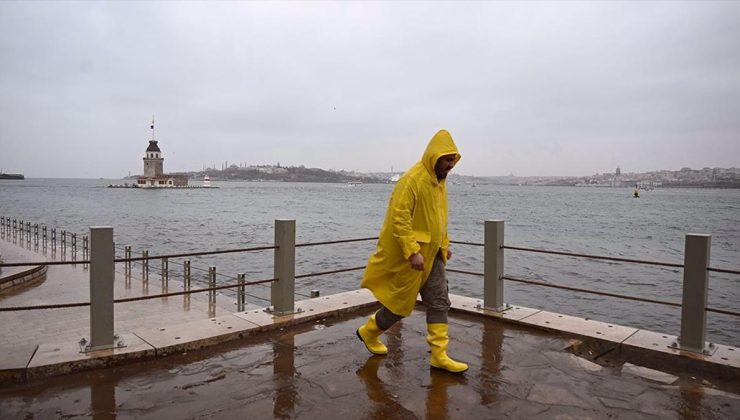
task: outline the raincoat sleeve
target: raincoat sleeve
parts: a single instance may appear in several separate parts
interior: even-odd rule
[[[447,257],[449,248],[449,244],[450,244],[447,232],[445,232],[444,238],[443,238],[441,246],[441,255],[442,259],[445,264],[447,263]]]
[[[398,241],[402,251],[404,259],[408,260],[410,256],[420,251],[421,247],[417,242],[412,226],[412,218],[416,201],[416,193],[409,182],[399,186],[398,194],[393,194],[390,205],[392,229],[393,236]]]

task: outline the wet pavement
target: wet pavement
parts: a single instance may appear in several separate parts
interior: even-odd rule
[[[165,358],[35,381],[24,384],[0,387],[0,418],[135,418],[139,419],[194,418],[231,419],[235,418],[406,419],[426,418],[441,419],[528,418],[722,419],[737,418],[740,411],[740,381],[719,382],[712,378],[694,377],[667,368],[661,372],[626,363],[610,353],[594,357],[596,349],[581,341],[488,318],[452,313],[450,320],[450,355],[469,363],[471,369],[462,376],[429,369],[424,312],[416,311],[383,335],[390,351],[387,356],[370,356],[355,335],[355,330],[369,313],[367,309],[351,315],[318,320],[252,336],[237,341]]]

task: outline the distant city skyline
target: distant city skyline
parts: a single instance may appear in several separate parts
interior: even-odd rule
[[[472,176],[587,176],[608,171],[636,172],[740,166],[740,2],[56,2],[0,2],[0,169],[32,177],[117,178],[140,172],[152,113],[167,172],[184,172],[227,161],[367,172],[404,171],[419,159],[429,139],[440,129],[449,129],[463,156],[455,173]]]

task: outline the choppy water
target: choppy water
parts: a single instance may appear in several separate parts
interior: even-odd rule
[[[150,255],[266,245],[272,245],[274,220],[281,218],[297,219],[297,243],[376,236],[381,225],[392,185],[364,185],[355,187],[339,184],[220,182],[217,189],[163,190],[107,189],[102,186],[121,181],[97,180],[28,179],[0,182],[0,214],[83,234],[91,225],[113,225],[117,247],[130,244],[136,254],[148,248]],[[533,187],[450,185],[450,234],[455,241],[483,242],[483,219],[505,219],[507,245],[682,263],[685,233],[708,233],[712,235],[711,267],[738,269],[740,265],[740,190],[688,189],[661,189],[643,192],[640,199],[631,198],[632,190],[616,188]],[[680,303],[682,274],[680,269],[602,262],[506,250],[505,274],[571,286]],[[506,302],[675,334],[680,330],[680,308],[622,300],[507,282]],[[373,241],[348,244],[297,248],[297,274],[361,266],[375,246]],[[249,279],[272,278],[272,251],[193,258],[193,266],[204,269],[215,264],[219,273],[231,276],[244,271]],[[740,311],[740,276],[710,273],[709,307]],[[342,274],[296,280],[299,294],[318,288],[324,294],[358,288],[360,271]],[[735,346],[740,345],[740,321],[737,317],[708,313],[708,339]],[[456,245],[450,268],[482,272],[483,250],[479,247]],[[482,297],[482,278],[450,273],[450,290],[455,294]],[[256,286],[250,290],[250,302],[264,306],[270,290]],[[177,261],[172,261],[169,270],[178,273]],[[224,284],[234,282],[224,275],[218,282]]]

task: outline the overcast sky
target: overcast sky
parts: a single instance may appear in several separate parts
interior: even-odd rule
[[[33,177],[115,178],[144,172],[142,160],[151,135],[149,125],[153,113],[166,172],[196,170],[223,163],[276,164],[362,171],[402,171],[419,159],[430,137],[440,128],[449,129],[463,156],[455,172],[465,175],[587,175],[612,171],[637,172],[664,169],[740,166],[740,2],[419,2],[223,2],[4,2],[0,2],[0,169]]]

